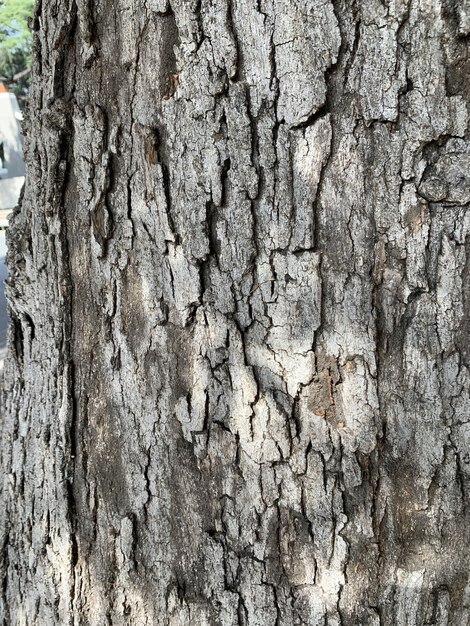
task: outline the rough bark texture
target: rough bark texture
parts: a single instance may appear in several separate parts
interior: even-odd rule
[[[11,222],[8,289],[11,318],[1,454],[4,481],[1,529],[3,544],[1,607],[3,624],[281,626],[285,625],[462,626],[470,623],[470,395],[470,147],[467,134],[470,10],[461,0],[39,0],[34,19],[34,80],[27,131],[27,180],[23,199]]]

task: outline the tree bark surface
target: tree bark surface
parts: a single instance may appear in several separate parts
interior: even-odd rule
[[[38,0],[34,20],[34,77],[26,129],[27,186],[9,227],[9,346],[0,455],[3,473],[1,622],[5,625],[266,626],[463,626],[470,623],[470,379],[470,147],[468,136],[470,10],[466,1],[435,0]]]

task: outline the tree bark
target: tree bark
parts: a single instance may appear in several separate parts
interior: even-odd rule
[[[470,219],[470,152],[467,129],[470,11],[467,4],[444,0],[94,0],[38,0],[34,20],[33,83],[26,129],[27,186],[9,227],[9,341],[1,451],[3,475],[1,616],[3,624],[288,626],[292,625],[459,626],[470,623],[469,540],[470,448]]]

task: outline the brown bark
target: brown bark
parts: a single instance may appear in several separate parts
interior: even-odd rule
[[[145,625],[462,625],[470,622],[469,549],[469,247],[468,38],[470,19],[466,5],[443,0],[354,1],[238,0],[52,0],[36,5],[33,87],[27,129],[27,179],[23,199],[11,222],[8,291],[11,317],[1,455],[4,478],[1,526],[3,545],[1,612],[3,624]]]

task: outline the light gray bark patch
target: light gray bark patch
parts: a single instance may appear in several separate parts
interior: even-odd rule
[[[306,7],[296,2],[280,0],[273,5],[274,29],[272,42],[275,47],[275,57],[276,77],[279,82],[279,97],[277,101],[277,119],[284,122],[289,126],[297,125],[305,121],[323,105],[326,95],[326,86],[323,73],[336,62],[340,43],[340,35],[332,3],[316,2]]]

